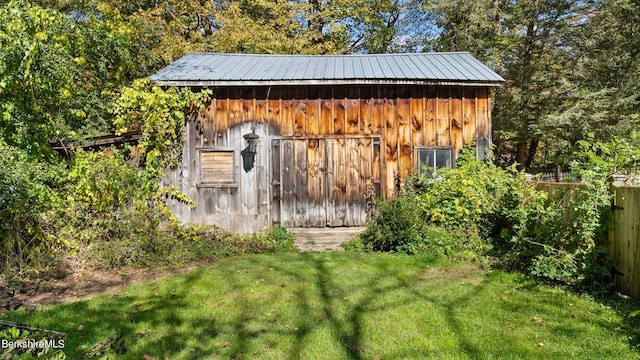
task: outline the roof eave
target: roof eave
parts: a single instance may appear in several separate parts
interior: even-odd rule
[[[151,80],[155,85],[163,87],[220,87],[249,86],[287,86],[310,85],[429,85],[454,86],[500,87],[505,80],[495,80],[491,81],[473,80],[460,81],[456,80],[397,80],[373,79],[317,80],[307,79],[309,80],[263,80],[259,81],[253,80],[231,81],[221,80],[217,81],[205,80]]]

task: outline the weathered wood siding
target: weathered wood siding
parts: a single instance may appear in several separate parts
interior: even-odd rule
[[[367,187],[373,187],[383,197],[394,196],[397,178],[404,180],[416,163],[414,148],[428,146],[452,146],[457,152],[466,143],[477,142],[479,158],[483,156],[491,141],[490,107],[489,90],[485,87],[393,85],[368,85],[364,86],[277,87],[217,88],[209,106],[194,120],[188,122],[182,164],[165,178],[167,182],[178,187],[198,205],[194,210],[177,203],[171,204],[177,216],[183,221],[204,224],[214,224],[236,231],[252,231],[276,224],[288,226],[358,226],[366,222],[364,196]],[[203,184],[200,180],[200,152],[212,149],[232,151],[234,155],[236,183],[219,185]],[[243,136],[253,131],[260,137],[253,170],[245,171],[242,165],[242,150],[248,145]]]

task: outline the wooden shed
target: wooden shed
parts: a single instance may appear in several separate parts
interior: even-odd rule
[[[159,86],[206,87],[214,91],[208,108],[186,124],[182,164],[165,177],[167,184],[176,186],[196,203],[195,210],[174,201],[169,205],[181,221],[207,225],[217,225],[237,232],[249,232],[272,226],[313,227],[362,226],[367,220],[366,196],[394,196],[397,183],[413,171],[427,172],[441,166],[454,166],[456,157],[463,144],[476,143],[478,158],[483,158],[491,143],[491,113],[490,90],[505,80],[467,53],[437,53],[324,56],[191,53],[150,77]]]

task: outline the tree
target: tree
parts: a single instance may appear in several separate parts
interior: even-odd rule
[[[589,2],[576,2],[568,0],[540,0],[500,1],[476,0],[462,3],[450,0],[439,0],[426,7],[430,18],[440,31],[424,43],[430,50],[467,51],[494,68],[506,78],[506,84],[495,92],[494,131],[497,155],[507,162],[518,162],[520,169],[532,167],[545,134],[540,124],[560,104],[560,96],[575,54],[571,41],[573,34],[584,26],[585,16],[591,8]]]
[[[114,8],[104,4],[91,2],[96,6],[89,8],[65,2],[64,12],[51,8],[45,8],[23,1],[12,0],[0,8],[0,54],[3,60],[0,64],[0,136],[9,145],[21,147],[34,154],[41,154],[49,151],[49,142],[64,142],[71,138],[100,135],[114,132],[108,110],[110,98],[109,93],[137,78],[145,76],[160,66],[143,46],[139,46],[141,33]]]
[[[0,8],[0,66],[0,140],[4,140],[8,145],[20,147],[33,155],[41,155],[47,152],[49,138],[60,138],[66,125],[64,120],[69,114],[69,105],[72,94],[73,77],[76,65],[71,54],[69,38],[66,30],[69,25],[67,18],[52,10],[48,10],[20,1],[11,0]]]
[[[558,144],[555,157],[567,162],[574,158],[574,153],[580,150],[579,142],[584,139],[593,142],[609,142],[629,138],[640,125],[640,64],[637,57],[640,52],[640,39],[638,35],[640,28],[640,5],[637,1],[623,0],[600,1],[590,14],[582,32],[575,35],[574,40],[576,52],[575,59],[561,95],[562,103],[541,123],[541,127],[547,135],[548,141]]]

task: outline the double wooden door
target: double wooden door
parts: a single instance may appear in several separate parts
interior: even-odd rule
[[[277,139],[272,141],[272,156],[271,161],[273,198],[271,216],[273,224],[291,227],[320,227],[361,226],[367,221],[367,196],[377,196],[379,192],[381,174],[380,157],[380,143],[378,137],[334,137],[330,138],[293,138]]]

